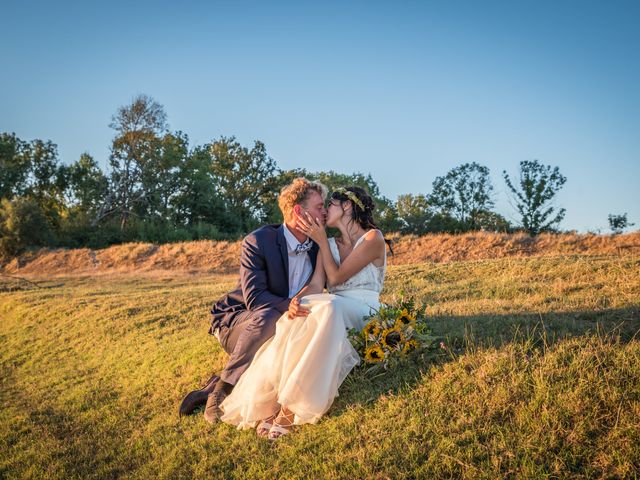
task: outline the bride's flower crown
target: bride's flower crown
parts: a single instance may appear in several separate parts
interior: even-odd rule
[[[362,202],[357,196],[355,193],[343,187],[337,189],[333,192],[336,193],[341,194],[346,196],[356,205],[363,211],[365,211],[365,208]]]

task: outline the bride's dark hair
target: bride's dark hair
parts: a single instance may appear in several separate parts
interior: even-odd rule
[[[349,201],[354,205],[351,211],[351,218],[362,228],[366,230],[371,229],[375,229],[380,230],[376,224],[373,217],[373,212],[375,209],[375,204],[371,196],[362,188],[355,185],[336,189],[331,195],[331,199],[340,201],[342,203]],[[385,242],[389,247],[391,253],[394,253],[392,247],[391,241],[385,238]]]

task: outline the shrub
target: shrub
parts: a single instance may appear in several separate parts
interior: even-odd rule
[[[48,222],[40,207],[34,200],[24,197],[17,197],[12,200],[2,199],[0,203],[0,258],[6,258],[14,256],[24,251],[27,247],[52,245],[54,239],[51,227]]]

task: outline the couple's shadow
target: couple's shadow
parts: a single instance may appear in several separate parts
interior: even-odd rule
[[[375,373],[367,372],[370,365],[362,364],[354,368],[340,387],[338,396],[327,413],[327,417],[339,416],[348,409],[359,406],[368,407],[384,396],[409,392],[418,386],[424,379],[429,370],[456,360],[459,356],[485,348],[499,348],[510,343],[526,343],[528,348],[543,350],[564,339],[597,335],[603,338],[625,343],[640,336],[640,307],[629,307],[617,309],[531,313],[518,313],[502,315],[440,316],[429,319],[430,326],[437,339],[433,348],[421,354],[408,357],[392,368]]]

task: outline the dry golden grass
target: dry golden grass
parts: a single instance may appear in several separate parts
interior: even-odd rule
[[[445,262],[490,259],[495,258],[567,255],[636,255],[640,253],[640,231],[620,235],[570,234],[541,234],[535,237],[520,233],[514,234],[487,232],[474,232],[456,235],[448,234],[428,235],[420,237],[412,236],[394,237],[396,255],[390,259],[390,264],[412,264],[426,262]]]
[[[189,273],[228,273],[237,271],[240,252],[240,242],[212,241],[183,242],[160,245],[145,243],[131,243],[112,246],[101,250],[81,249],[40,249],[39,251],[26,253],[6,264],[2,270],[6,273],[20,273],[38,275],[60,275],[96,273],[119,273],[168,270]]]
[[[166,271],[192,273],[232,273],[237,271],[240,251],[240,242],[217,241],[199,241],[158,245],[143,243],[130,243],[97,250],[85,249],[43,249],[25,254],[7,263],[0,271],[7,273],[39,275],[61,275],[155,271]],[[613,255],[620,256],[640,254],[640,231],[617,236],[588,234],[543,234],[532,238],[525,234],[508,234],[484,232],[476,232],[458,235],[442,234],[421,236],[393,236],[395,255],[389,258],[390,265],[403,265],[427,262],[444,262],[476,260],[511,257],[525,257],[571,255]]]

